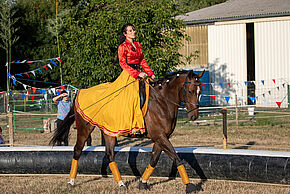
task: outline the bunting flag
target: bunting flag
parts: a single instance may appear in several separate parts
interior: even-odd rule
[[[55,58],[61,63],[62,63],[61,59],[59,58]]]
[[[32,102],[33,100],[34,102],[34,99],[35,95],[31,95]]]
[[[9,94],[10,96],[12,92],[12,91],[10,89]]]
[[[216,96],[215,95],[210,95],[210,96],[214,101]]]
[[[31,93],[30,89],[28,92],[27,90],[29,96]]]
[[[24,100],[26,95],[24,94],[22,94],[22,100]]]
[[[45,94],[46,89],[45,91],[45,89],[41,89],[41,92],[44,96]]]
[[[214,88],[214,83],[211,83],[212,88]]]
[[[56,90],[57,89],[53,88],[50,90],[52,91],[55,96],[56,94]]]
[[[280,110],[281,103],[282,102],[276,102],[276,103],[278,106]]]
[[[35,77],[35,72],[34,71],[29,71],[34,75]]]
[[[231,86],[230,82],[229,81],[228,83],[227,83],[230,88]]]
[[[275,85],[276,81],[275,79],[274,79],[271,80],[274,82]]]
[[[261,81],[264,86],[264,80],[261,80]]]
[[[202,83],[202,86],[204,90],[205,88],[205,83]]]
[[[13,83],[13,85],[16,85],[16,80],[12,79]]]
[[[64,86],[60,86],[63,92],[65,90],[65,86],[63,85]]]
[[[33,93],[34,94],[36,90],[37,89],[33,87],[32,89]]]
[[[255,101],[256,99],[253,97],[249,97],[252,103],[255,104],[256,104]]]
[[[231,96],[225,96],[225,98],[228,104],[230,97]]]
[[[247,85],[247,81],[244,81],[245,85],[246,87]]]
[[[221,87],[222,89],[223,87],[223,83],[219,83],[219,84]]]
[[[30,78],[29,74],[28,73],[24,73],[26,76]]]
[[[46,65],[51,69],[52,69],[52,66],[49,64]]]
[[[42,75],[43,72],[38,68],[38,69],[35,70],[39,71]]]
[[[49,69],[45,66],[42,67],[46,70],[47,70]]]
[[[61,92],[57,91],[57,95],[60,95],[60,93]]]
[[[54,65],[57,66],[57,64],[52,60],[49,61]]]

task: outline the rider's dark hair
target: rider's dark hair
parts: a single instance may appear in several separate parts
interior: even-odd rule
[[[125,37],[124,33],[126,34],[127,32],[127,28],[128,26],[132,26],[134,28],[133,24],[129,23],[125,24],[122,26],[120,33],[119,42],[118,48],[126,39],[126,36]],[[117,57],[115,63],[115,64],[119,63],[118,53],[118,49],[117,52]]]

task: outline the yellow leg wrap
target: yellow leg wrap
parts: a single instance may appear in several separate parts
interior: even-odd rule
[[[116,162],[115,161],[110,163],[109,164],[110,170],[111,170],[115,181],[118,183],[122,180],[121,177],[120,173],[117,166]]]
[[[76,178],[78,165],[79,164],[78,160],[73,159],[72,162],[72,164],[70,174],[70,178]]]
[[[143,180],[147,181],[153,172],[154,170],[154,168],[149,164],[143,174],[142,177]]]
[[[183,165],[181,165],[177,167],[178,170],[181,177],[183,183],[186,184],[190,183],[188,176],[185,169]]]

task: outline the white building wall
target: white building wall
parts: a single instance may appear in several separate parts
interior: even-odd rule
[[[247,80],[247,73],[246,50],[246,24],[231,24],[229,25],[212,25],[208,26],[208,44],[209,68],[211,81],[211,94],[216,95],[216,100],[212,100],[211,104],[226,105],[235,105],[235,93],[238,97],[238,101],[240,105],[245,105],[247,101],[247,89],[244,82]],[[227,103],[224,96],[230,96],[229,102]],[[222,82],[223,87],[219,86]],[[227,84],[230,83],[231,87]]]
[[[256,89],[257,105],[277,107],[276,102],[282,102],[281,107],[288,107],[287,85],[289,84],[290,80],[290,21],[284,21],[260,22],[254,24],[255,34],[255,67]],[[264,84],[263,86],[262,80],[264,80]],[[275,79],[275,83],[274,83],[273,79]]]

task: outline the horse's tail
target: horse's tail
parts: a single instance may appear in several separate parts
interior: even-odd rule
[[[75,101],[77,94],[76,94],[73,101],[73,104],[69,112],[63,121],[63,122],[60,123],[59,127],[56,128],[54,132],[53,136],[49,144],[54,146],[57,142],[62,142],[65,135],[65,134],[69,134],[69,131],[72,124],[74,123],[75,119],[74,111]]]

